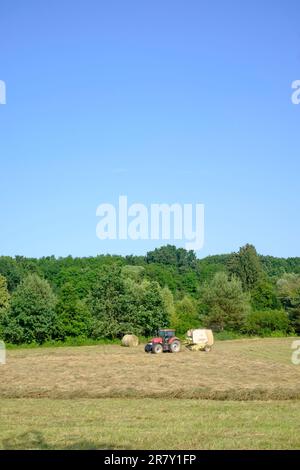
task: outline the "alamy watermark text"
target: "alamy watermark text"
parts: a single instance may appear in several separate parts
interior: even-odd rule
[[[300,104],[300,80],[296,80],[292,82],[292,88],[294,91],[292,94],[291,99],[293,104],[298,105]]]
[[[2,80],[0,80],[0,105],[5,105],[6,103],[6,85],[4,81]]]
[[[188,250],[193,250],[197,251],[202,249],[204,244],[204,204],[181,204],[177,203],[169,204],[151,204],[149,208],[140,203],[135,203],[129,206],[127,196],[119,196],[118,208],[109,203],[100,204],[97,209],[96,214],[100,219],[97,225],[96,231],[97,237],[101,240],[109,239],[112,240],[125,240],[129,239],[134,240],[180,240],[185,242],[185,248]]]
[[[296,340],[294,341],[293,342],[291,348],[294,350],[292,354],[292,363],[295,365],[300,365],[300,340]]]

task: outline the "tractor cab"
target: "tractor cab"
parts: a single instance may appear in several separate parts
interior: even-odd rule
[[[175,329],[159,329],[157,337],[152,338],[152,340],[146,344],[145,349],[146,352],[151,352],[155,354],[163,352],[179,352],[181,347],[180,341],[175,335]]]
[[[162,338],[163,342],[168,342],[169,339],[175,337],[175,330],[173,329],[159,329],[158,332],[158,337]]]

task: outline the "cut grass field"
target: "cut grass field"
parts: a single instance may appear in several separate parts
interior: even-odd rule
[[[275,339],[239,340],[217,342],[210,353],[185,351],[178,354],[165,353],[160,355],[146,354],[141,345],[137,348],[124,348],[118,345],[111,345],[13,350],[8,351],[7,364],[1,368],[0,398],[62,398],[194,398],[244,400],[253,399],[300,399],[300,367],[293,365],[291,361],[291,351],[292,338]]]
[[[291,363],[291,349],[292,337],[278,339],[240,340],[217,342],[211,353],[200,353],[185,351],[179,354],[146,355],[142,346],[135,349],[129,349],[114,345],[8,350],[7,364],[0,367],[0,448],[6,449],[17,448],[52,449],[56,448],[163,449],[300,449],[300,367]]]

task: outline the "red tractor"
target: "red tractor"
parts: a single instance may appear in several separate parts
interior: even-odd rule
[[[164,352],[173,352],[171,353],[179,352],[181,348],[181,343],[179,339],[175,335],[175,329],[160,329],[158,332],[158,337],[151,338],[151,341],[146,344],[145,348],[145,352],[152,353],[156,354]]]

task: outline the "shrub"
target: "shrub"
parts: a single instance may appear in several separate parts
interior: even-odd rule
[[[264,336],[270,335],[274,332],[281,332],[286,334],[290,329],[290,324],[288,316],[284,310],[264,310],[262,311],[253,311],[248,315],[245,327],[245,331],[249,334]]]
[[[194,328],[199,328],[201,325],[199,315],[197,302],[191,297],[186,296],[181,300],[177,301],[175,304],[175,314],[173,317],[172,325],[176,330],[177,334],[181,335],[186,333],[189,329]]]

